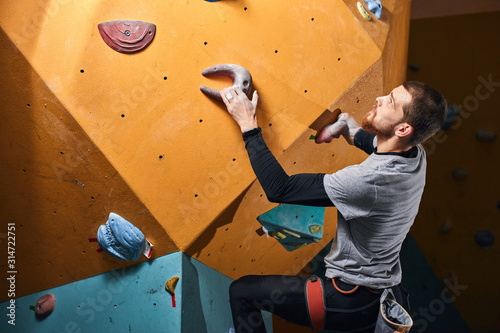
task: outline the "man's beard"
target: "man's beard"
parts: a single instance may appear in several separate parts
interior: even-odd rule
[[[395,127],[399,122],[396,122],[396,123],[383,126],[376,126],[373,121],[375,116],[369,111],[363,118],[361,127],[366,131],[375,135],[376,135],[381,138],[390,138],[394,135],[394,131]]]

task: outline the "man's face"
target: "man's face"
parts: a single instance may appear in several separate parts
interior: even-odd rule
[[[376,98],[376,103],[371,111],[365,115],[362,121],[362,128],[369,132],[384,138],[389,138],[396,134],[395,133],[396,125],[401,123],[404,115],[402,107],[411,102],[412,98],[408,91],[401,85],[390,91],[392,92],[388,95]]]

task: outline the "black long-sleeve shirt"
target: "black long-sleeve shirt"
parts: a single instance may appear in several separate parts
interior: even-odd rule
[[[290,176],[285,172],[267,146],[262,136],[261,128],[256,128],[242,134],[252,167],[258,179],[266,194],[269,201],[273,202],[325,207],[333,205],[325,190],[323,180],[325,174],[321,173],[303,173]],[[376,147],[372,146],[375,135],[359,129],[354,138],[354,145],[369,154],[376,153]],[[385,153],[388,154],[397,154],[406,157],[412,157],[416,151],[416,146],[415,148],[403,153]]]

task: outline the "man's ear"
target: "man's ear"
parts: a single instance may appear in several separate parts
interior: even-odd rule
[[[413,134],[414,129],[412,126],[405,122],[403,122],[396,126],[396,130],[395,135],[400,138],[408,137]]]

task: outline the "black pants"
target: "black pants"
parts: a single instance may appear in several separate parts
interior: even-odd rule
[[[279,275],[269,275],[265,276],[247,275],[233,282],[230,287],[230,301],[234,326],[237,333],[255,333],[266,332],[262,316],[261,310],[270,312],[290,322],[300,325],[310,327],[306,306],[305,293],[305,287],[306,277]],[[349,291],[356,287],[336,279],[336,289],[331,279],[322,279],[326,295],[326,308],[343,309],[357,309],[373,303],[370,307],[359,311],[348,313],[340,311],[328,311],[326,315],[326,322],[325,329],[353,332],[373,332],[379,309],[379,302],[373,302],[381,297],[377,292],[364,287],[360,287],[352,293],[347,294],[337,290]],[[402,305],[402,296],[400,288],[396,287],[392,290],[398,302]]]

